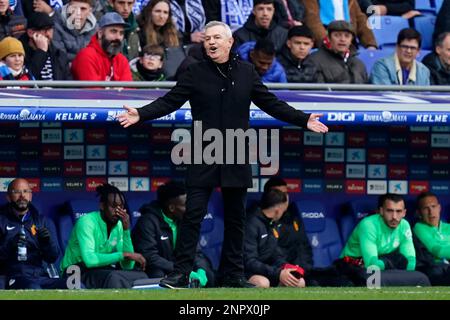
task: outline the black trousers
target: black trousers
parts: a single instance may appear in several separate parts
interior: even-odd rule
[[[141,271],[129,270],[120,270],[108,269],[106,266],[105,269],[98,268],[82,270],[81,280],[83,284],[87,289],[118,288],[122,288],[129,289],[133,287],[134,281],[144,279],[148,279],[147,274]]]
[[[244,276],[243,268],[243,242],[245,218],[245,208],[246,204],[247,188],[225,188],[221,188],[224,205],[224,236],[220,263],[219,268],[219,276]],[[201,223],[207,212],[208,203],[213,189],[212,187],[187,187],[187,193],[186,212],[181,222],[180,229],[175,250],[175,272],[187,274],[192,271],[196,249],[199,239]]]

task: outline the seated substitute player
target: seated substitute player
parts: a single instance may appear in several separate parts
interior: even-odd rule
[[[130,223],[128,214],[125,209],[126,205],[124,196],[116,187],[109,184],[104,184],[97,187],[97,194],[100,198],[100,210],[89,213],[79,218],[74,227],[60,268],[64,271],[71,265],[78,265],[81,270],[81,282],[88,288],[131,288],[135,280],[147,278],[146,274],[141,271],[133,271],[136,261],[140,266],[141,270],[145,270],[146,260],[141,254],[134,252],[130,232]]]
[[[406,214],[405,204],[404,200],[400,195],[389,193],[379,197],[378,202],[379,213],[367,217],[360,221],[353,231],[341,254],[340,259],[336,261],[339,270],[351,279],[356,286],[365,285],[372,272],[367,272],[368,267],[375,266],[381,271],[380,286],[426,286],[430,285],[428,278],[421,272],[415,271],[416,261],[415,252],[410,225],[404,218]]]
[[[417,206],[416,208],[420,221],[416,223],[413,229],[414,244],[416,249],[417,263],[417,269],[425,273],[429,278],[432,285],[450,285],[450,224],[441,221],[441,206],[436,195],[430,192],[423,192],[417,197],[416,202]]]
[[[246,225],[246,229],[244,239],[244,263],[246,276],[249,282],[257,287],[265,288],[277,286],[300,287],[305,287],[305,282],[303,278],[304,270],[299,266],[290,264],[278,244],[276,233],[274,226],[287,209],[289,204],[287,194],[279,190],[270,190],[262,196],[260,206],[255,213],[248,218]]]
[[[143,206],[140,210],[142,215],[133,230],[132,235],[133,244],[137,251],[141,252],[147,262],[145,271],[150,278],[162,278],[174,270],[174,261],[175,263],[174,251],[179,232],[180,223],[186,210],[186,190],[183,184],[172,180],[160,186],[157,191],[157,200]],[[207,257],[199,250],[197,250],[193,270],[190,274],[190,280],[197,279],[199,283],[200,287],[210,287],[214,286],[214,274],[211,263]]]

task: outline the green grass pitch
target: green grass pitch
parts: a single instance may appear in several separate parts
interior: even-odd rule
[[[16,290],[0,290],[0,300],[450,300],[450,287],[430,287],[426,288],[408,287],[392,287],[378,289],[356,288],[307,288],[303,289],[289,288],[249,289],[216,288],[210,289],[192,289],[170,290],[166,289],[156,290]]]

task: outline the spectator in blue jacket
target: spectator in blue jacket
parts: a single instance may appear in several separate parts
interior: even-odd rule
[[[243,44],[236,50],[242,60],[250,62],[255,65],[255,69],[261,77],[262,81],[265,82],[286,83],[287,79],[285,71],[282,65],[277,60],[275,56],[276,54],[274,44],[268,39],[261,39],[255,42],[251,41]]]
[[[415,30],[410,28],[407,28],[400,31],[398,35],[396,49],[394,55],[380,59],[373,66],[370,76],[370,81],[372,84],[389,85],[415,85],[422,86],[430,85],[430,70],[423,64],[416,60],[420,50],[422,38],[420,33]]]
[[[59,247],[57,243],[51,223],[46,217],[39,215],[35,207],[31,204],[32,198],[32,191],[27,180],[20,178],[16,178],[8,185],[7,196],[8,204],[3,208],[0,214],[0,261],[7,278],[6,289],[67,289],[65,278],[50,278],[43,266],[44,262],[51,264],[55,262],[59,255]],[[25,244],[27,250],[26,255],[26,260],[19,261],[18,256],[18,247],[19,243]],[[20,232],[23,225],[24,227],[26,236],[25,240],[19,238]]]

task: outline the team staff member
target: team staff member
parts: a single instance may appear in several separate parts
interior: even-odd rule
[[[205,28],[205,38],[204,45],[209,59],[190,65],[175,86],[166,95],[139,109],[125,106],[126,112],[118,117],[120,124],[126,128],[138,122],[158,118],[179,109],[186,101],[190,101],[193,120],[196,126],[201,120],[203,129],[218,129],[225,137],[225,129],[249,129],[249,109],[251,101],[273,117],[292,124],[304,127],[316,132],[326,133],[328,128],[318,120],[319,114],[306,114],[291,107],[271,93],[262,83],[253,65],[238,60],[235,55],[230,55],[233,40],[230,27],[221,22],[212,21]],[[185,287],[188,283],[198,241],[201,222],[207,211],[207,205],[214,187],[221,187],[224,203],[224,221],[225,229],[219,273],[222,277],[222,286],[233,287],[250,287],[244,277],[243,262],[243,239],[245,219],[245,211],[247,188],[252,186],[250,164],[238,164],[235,158],[233,164],[197,164],[188,166],[187,179],[187,210],[180,227],[179,239],[175,251],[176,261],[174,271],[161,281],[163,287]]]

